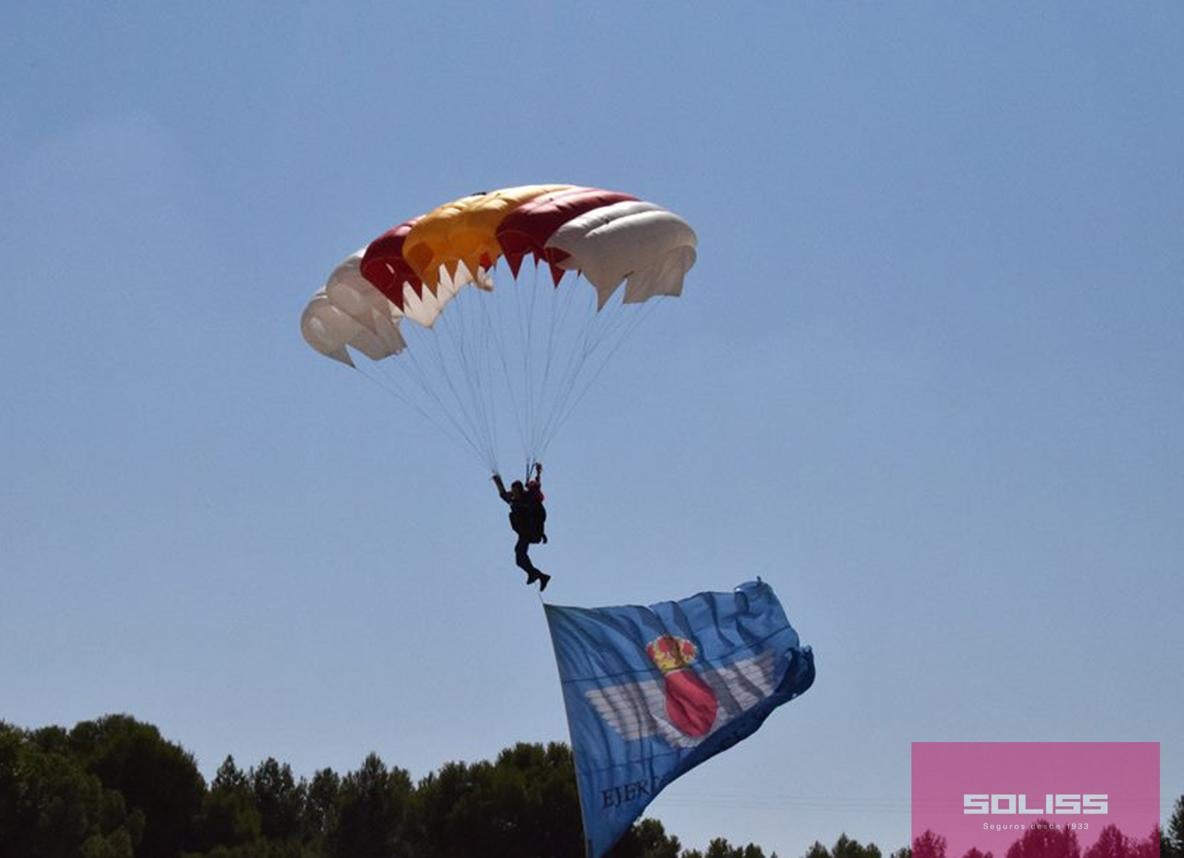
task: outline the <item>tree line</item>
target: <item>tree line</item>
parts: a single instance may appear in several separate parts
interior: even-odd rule
[[[288,765],[271,758],[245,769],[228,756],[207,785],[191,754],[163,737],[156,727],[125,715],[110,715],[66,729],[54,726],[28,731],[0,721],[0,858],[473,858],[583,858],[582,828],[570,748],[563,744],[519,744],[502,751],[493,762],[449,763],[418,781],[372,752],[357,769],[341,775],[328,768],[298,779]],[[655,819],[637,822],[611,853],[613,858],[766,858],[765,850],[754,844],[735,846],[718,837],[704,850],[687,849]],[[803,858],[882,858],[875,844],[864,845],[842,835],[830,849],[816,842]],[[1184,796],[1163,838],[1163,858],[1184,858]],[[943,844],[917,842],[892,854],[891,858],[946,858]],[[1155,858],[1111,849],[1105,853],[1058,853],[1057,858]],[[1009,853],[1006,858],[1039,858],[1035,853]]]
[[[1104,827],[1096,840],[1085,850],[1081,849],[1076,832],[1069,827],[1048,825],[1046,820],[1039,820],[1027,827],[1006,849],[1004,858],[1177,858],[1184,855],[1184,795],[1178,800],[1167,833],[1159,827],[1143,836],[1126,834],[1113,824]],[[935,832],[928,830],[913,840],[912,846],[897,853],[900,858],[956,858],[947,854],[947,840]],[[971,848],[960,858],[995,858],[990,851],[984,853],[976,848]]]

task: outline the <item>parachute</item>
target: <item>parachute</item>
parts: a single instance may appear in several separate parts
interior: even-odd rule
[[[317,352],[360,371],[439,429],[464,441],[489,469],[496,472],[500,440],[512,429],[517,433],[528,474],[616,350],[658,300],[681,295],[685,276],[696,260],[696,235],[685,220],[661,207],[625,193],[570,185],[521,186],[468,195],[395,226],[343,260],[308,302],[301,319],[301,335]],[[505,275],[510,283],[494,285]]]

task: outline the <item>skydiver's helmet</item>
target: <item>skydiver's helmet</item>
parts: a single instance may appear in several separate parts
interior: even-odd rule
[[[521,497],[524,493],[524,487],[522,481],[516,480],[511,483],[511,488],[510,495],[515,498]]]

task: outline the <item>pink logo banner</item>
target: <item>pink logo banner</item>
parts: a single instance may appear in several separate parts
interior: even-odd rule
[[[912,858],[1159,858],[1159,744],[1150,742],[921,742],[912,744]]]

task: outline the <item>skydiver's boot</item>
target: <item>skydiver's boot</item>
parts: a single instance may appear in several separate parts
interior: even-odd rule
[[[528,571],[527,576],[526,585],[530,585],[534,583],[543,575],[536,570]]]
[[[544,573],[540,572],[538,576],[540,582],[539,589],[540,593],[546,589],[551,579],[551,576]]]

